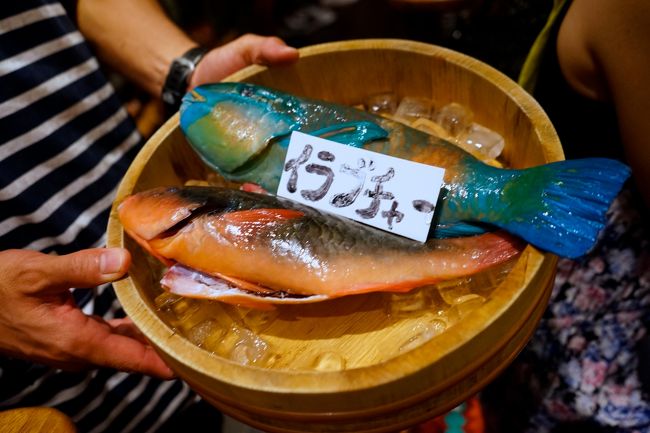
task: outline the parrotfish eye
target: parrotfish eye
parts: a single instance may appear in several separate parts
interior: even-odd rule
[[[290,110],[292,105],[291,102],[279,97],[271,101],[271,108],[276,111],[281,111]]]
[[[244,97],[250,97],[254,96],[255,92],[255,91],[252,86],[243,86],[242,91],[241,89],[240,95]]]

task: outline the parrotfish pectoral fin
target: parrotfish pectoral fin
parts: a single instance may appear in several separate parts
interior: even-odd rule
[[[270,137],[265,149],[249,159],[246,163],[227,173],[222,173],[229,179],[235,181],[243,181],[252,180],[268,191],[276,191],[282,172],[281,167],[283,166],[292,131],[288,131],[283,134]],[[360,121],[358,122],[347,122],[335,124],[324,128],[301,132],[347,145],[359,148],[374,140],[385,139],[389,133],[374,122]]]
[[[501,214],[491,222],[521,237],[535,246],[563,257],[577,258],[589,252],[596,242],[599,233],[606,223],[606,213],[623,184],[630,175],[630,169],[625,165],[615,160],[600,158],[585,159],[562,161],[520,171],[511,182],[504,185],[503,190],[506,206],[499,210]]]
[[[358,122],[349,122],[339,123],[323,128],[315,130],[300,130],[300,132],[346,145],[357,148],[362,148],[366,143],[376,140],[388,138],[388,132],[374,122],[364,121]],[[271,140],[276,142],[282,147],[286,149],[288,147],[291,137],[291,132],[281,136],[275,137]]]
[[[429,237],[440,239],[449,238],[473,236],[482,234],[494,230],[494,228],[485,224],[475,223],[468,223],[458,222],[460,223],[442,224],[438,224],[432,223]]]

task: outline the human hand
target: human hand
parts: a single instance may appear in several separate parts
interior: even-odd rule
[[[12,250],[0,251],[0,298],[4,304],[0,311],[0,352],[13,357],[26,359],[67,370],[77,370],[94,366],[101,366],[142,373],[166,379],[172,378],[173,374],[129,319],[116,319],[105,321],[101,317],[85,315],[74,303],[69,287],[92,287],[118,279],[126,272],[130,264],[130,255],[127,250],[97,248],[84,250],[61,256],[54,256],[28,250]]]
[[[253,64],[266,65],[279,65],[292,63],[298,59],[299,55],[298,50],[288,46],[280,39],[276,37],[267,37],[251,34],[246,34],[231,42],[216,48],[207,53],[198,65],[190,81],[190,88],[203,84],[217,82],[240,69]]]

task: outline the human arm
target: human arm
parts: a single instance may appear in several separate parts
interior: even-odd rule
[[[154,96],[160,96],[163,84],[172,61],[197,44],[192,40],[167,17],[157,0],[78,0],[77,18],[80,30],[96,48],[99,57]],[[251,64],[262,64],[275,65],[295,61],[299,55],[296,49],[286,46],[280,39],[249,34],[241,37],[230,43],[211,50],[199,64],[192,78],[191,86],[220,80],[238,69]]]
[[[129,319],[115,319],[106,321],[99,317],[86,315],[75,305],[69,287],[93,287],[120,278],[130,265],[130,256],[127,250],[98,248],[85,250],[62,256],[54,256],[28,250],[10,250],[0,251],[0,298],[4,304],[0,311],[0,353],[11,357],[25,359],[68,370],[76,370],[93,366],[100,366],[139,372],[164,378],[171,378],[173,374]]]
[[[644,199],[646,207],[650,209],[650,135],[647,130],[647,123],[650,116],[650,86],[648,82],[650,75],[650,3],[646,0],[573,0],[561,27],[558,37],[558,58],[565,77],[575,90],[591,99],[611,101],[615,107],[627,162],[631,166],[635,181]]]

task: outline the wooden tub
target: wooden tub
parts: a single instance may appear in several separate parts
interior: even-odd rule
[[[477,277],[468,284],[453,282],[412,292],[407,295],[375,294],[355,296],[307,306],[282,307],[268,314],[211,302],[167,299],[158,282],[161,267],[125,235],[113,211],[108,226],[108,246],[124,246],[133,252],[133,263],[128,277],[115,284],[117,295],[128,315],[152,342],[175,372],[214,406],[245,423],[269,432],[394,432],[443,413],[481,389],[501,371],[526,344],[547,304],[558,258],[529,246],[515,262],[495,273]],[[362,40],[331,43],[303,48],[298,64],[281,68],[250,67],[229,77],[226,81],[247,81],[302,95],[356,105],[370,95],[390,91],[399,96],[426,96],[440,103],[457,102],[472,108],[476,120],[505,136],[504,160],[512,167],[526,167],[563,159],[561,146],[552,125],[538,104],[509,78],[479,61],[453,51],[426,44],[400,40]],[[181,185],[190,180],[210,178],[211,174],[186,143],[176,114],[152,137],[137,156],[118,189],[116,204],[130,193],[161,185]],[[475,301],[472,308],[465,308],[467,299]]]

